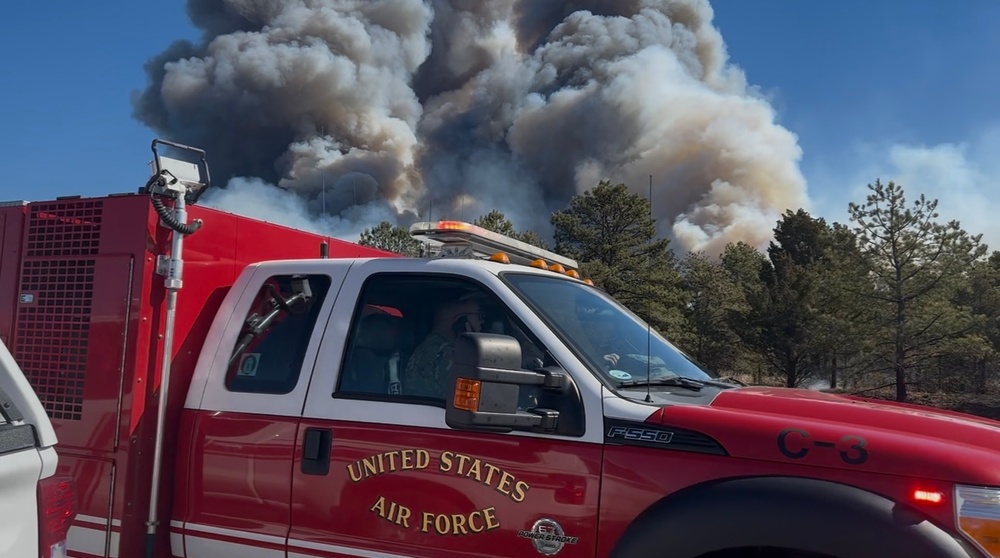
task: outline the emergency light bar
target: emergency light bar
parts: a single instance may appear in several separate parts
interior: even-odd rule
[[[544,265],[548,268],[575,276],[578,265],[575,260],[492,231],[461,221],[417,222],[410,227],[410,235],[419,240],[428,240],[438,248],[437,257],[490,259],[497,261],[505,256],[508,262],[537,267]]]

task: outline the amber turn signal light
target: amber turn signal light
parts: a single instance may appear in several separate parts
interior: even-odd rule
[[[472,380],[464,378],[459,378],[456,383],[456,387],[454,397],[454,406],[455,408],[472,412],[478,411],[481,388],[481,382],[477,380]]]

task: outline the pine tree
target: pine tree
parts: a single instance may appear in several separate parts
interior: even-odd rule
[[[533,231],[528,230],[524,231],[518,231],[510,220],[503,213],[495,209],[476,219],[473,224],[488,230],[513,238],[540,248],[547,249],[547,244],[538,234]]]
[[[407,228],[394,225],[387,221],[383,221],[371,229],[366,229],[360,234],[359,244],[411,257],[418,257],[421,252],[420,242],[411,236]]]
[[[864,205],[849,203],[850,218],[857,226],[861,257],[855,262],[869,272],[875,284],[875,290],[867,295],[871,303],[877,305],[885,321],[892,351],[888,359],[895,377],[897,401],[905,401],[907,396],[907,374],[917,359],[933,357],[944,342],[968,332],[973,326],[972,316],[949,303],[956,290],[955,279],[962,276],[974,262],[986,253],[986,246],[980,244],[981,235],[970,236],[955,219],[943,224],[937,222],[937,200],[928,200],[922,193],[908,208],[902,187],[891,181],[885,185],[878,180],[867,187],[871,191]]]
[[[690,252],[680,264],[686,300],[684,309],[685,327],[678,344],[702,365],[721,374],[738,370],[743,352],[739,337],[730,326],[729,313],[739,310],[743,299],[741,286],[732,280],[722,264],[709,258],[704,252]]]
[[[567,208],[553,214],[551,221],[554,226],[555,251],[580,261],[582,269],[597,285],[668,337],[680,332],[683,321],[681,314],[682,296],[680,277],[668,239],[656,238],[655,222],[651,215],[648,200],[630,192],[625,184],[602,181],[594,188],[574,197]]]

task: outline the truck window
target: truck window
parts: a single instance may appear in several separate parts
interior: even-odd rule
[[[511,287],[582,359],[593,370],[598,371],[610,381],[618,383],[647,376],[654,379],[676,377],[698,380],[712,380],[715,376],[701,368],[688,356],[617,301],[599,290],[578,282],[555,276],[551,277],[505,271],[501,276]],[[612,353],[620,356],[614,365],[604,356]]]
[[[444,407],[446,386],[450,369],[453,339],[464,331],[480,331],[506,334],[517,338],[522,348],[522,364],[526,369],[552,364],[547,351],[491,292],[474,282],[458,277],[411,274],[376,274],[366,281],[353,318],[337,388],[335,394],[361,396],[371,399],[396,400]]]
[[[318,315],[331,284],[331,279],[324,275],[283,275],[269,277],[260,288],[248,313],[244,318],[243,326],[232,352],[225,380],[226,389],[235,392],[274,394],[287,394],[293,390],[299,378],[304,357]]]

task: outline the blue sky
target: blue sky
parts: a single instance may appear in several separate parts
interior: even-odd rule
[[[959,219],[971,233],[982,233],[991,246],[1000,247],[1000,232],[995,215],[1000,208],[1000,53],[1000,2],[985,0],[934,2],[927,0],[804,2],[796,0],[714,0],[715,22],[726,40],[731,62],[743,68],[749,80],[770,97],[782,124],[798,136],[803,153],[801,168],[808,181],[814,212],[830,220],[847,221],[849,201],[863,202],[869,181],[896,179],[912,198],[921,192],[938,199],[942,219]]]
[[[103,0],[99,2],[61,2],[58,8],[40,3],[17,2],[10,6],[0,39],[0,117],[2,135],[0,153],[0,200],[23,199],[35,200],[75,194],[89,195],[133,191],[141,187],[149,175],[147,164],[151,157],[150,142],[156,135],[131,118],[130,94],[145,85],[144,62],[176,39],[198,37],[185,15],[182,1],[150,3],[121,0]]]
[[[959,218],[972,233],[984,233],[989,244],[1000,249],[1000,184],[1000,14],[1000,2],[989,0],[934,2],[927,0],[809,2],[798,0],[714,0],[715,20],[727,44],[731,62],[745,70],[748,80],[770,98],[781,124],[797,135],[804,154],[800,166],[808,181],[812,212],[832,220],[847,221],[847,201],[863,201],[865,184],[878,178],[899,180],[913,196],[920,191],[939,199],[942,218]],[[58,10],[38,3],[14,3],[8,10],[0,40],[0,128],[2,132],[0,199],[43,199],[72,194],[96,195],[137,190],[145,180],[153,133],[131,118],[130,94],[145,87],[144,62],[178,38],[196,38],[181,1],[155,3],[111,0],[88,3],[62,3]]]

